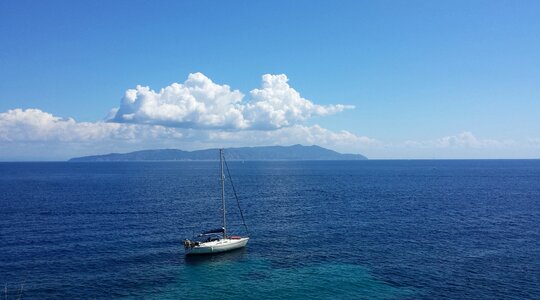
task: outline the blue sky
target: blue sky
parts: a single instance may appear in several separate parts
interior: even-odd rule
[[[237,146],[269,144],[317,144],[343,152],[363,153],[372,158],[540,158],[540,2],[536,1],[218,1],[1,1],[0,9],[0,160],[45,160],[64,159],[71,156],[162,147],[190,149],[218,146]],[[243,97],[205,111],[183,111],[186,97],[192,97],[209,108],[216,100],[209,91],[200,98],[193,94],[175,94],[154,99],[158,106],[170,100],[183,108],[157,112],[140,108],[149,96],[140,90],[132,106],[121,105],[126,90],[142,85],[156,91],[176,83],[187,86],[189,74],[197,72],[212,83],[220,87],[227,85],[241,93]],[[286,74],[286,87],[274,80],[262,97],[249,92],[263,89],[263,74]],[[128,116],[105,119],[112,109],[122,106],[135,115],[134,119]],[[219,120],[220,112],[230,107],[232,116],[239,112],[243,120]],[[275,112],[284,112],[284,119],[275,119]],[[271,102],[272,110],[263,110]]]

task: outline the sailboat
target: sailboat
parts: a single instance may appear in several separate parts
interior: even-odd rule
[[[219,253],[233,250],[245,247],[250,238],[246,236],[240,236],[228,235],[226,218],[225,185],[224,162],[230,179],[230,175],[227,164],[224,157],[224,153],[223,149],[219,149],[220,159],[221,191],[221,197],[223,217],[223,226],[220,228],[206,231],[198,235],[192,240],[187,239],[183,241],[185,251],[186,255]],[[247,229],[240,206],[238,205],[243,222],[247,232]],[[232,180],[230,180],[236,200],[238,201]]]

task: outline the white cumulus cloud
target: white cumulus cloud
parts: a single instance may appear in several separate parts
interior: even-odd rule
[[[244,95],[237,90],[231,90],[229,86],[216,84],[201,73],[189,74],[188,78],[183,84],[174,83],[162,89],[158,92],[152,90],[148,87],[138,86],[134,89],[130,89],[126,91],[119,107],[111,121],[123,123],[150,124],[188,128],[243,128],[247,127],[241,111],[242,107],[240,103]]]
[[[273,75],[267,74],[262,76],[262,88],[250,91],[250,100],[244,101],[244,96],[239,90],[233,90],[227,85],[217,84],[201,73],[194,73],[189,75],[187,80],[183,83],[174,83],[162,89],[158,92],[152,90],[148,87],[138,86],[134,89],[127,90],[118,109],[113,110],[108,120],[112,122],[125,123],[162,125],[171,127],[205,129],[275,129],[292,126],[303,122],[313,116],[323,116],[339,112],[354,107],[346,105],[318,105],[300,96],[298,92],[289,86],[287,76],[283,74],[279,75]]]
[[[318,105],[304,98],[294,89],[289,86],[287,76],[283,74],[279,75],[273,75],[267,74],[262,77],[262,89],[255,89],[250,92],[251,100],[243,109],[245,116],[251,127],[258,129],[273,129],[290,126],[301,123],[313,116],[323,116],[333,114],[348,109],[354,108],[354,106],[346,105],[328,105],[326,106]]]

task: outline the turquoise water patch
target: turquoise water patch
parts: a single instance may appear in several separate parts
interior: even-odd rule
[[[248,259],[241,257],[231,259],[220,257],[202,257],[190,262],[189,259],[179,273],[178,280],[162,289],[163,293],[152,295],[153,299],[186,299],[190,298],[205,299],[281,299],[286,298],[335,299],[336,297],[354,299],[394,299],[413,295],[413,290],[405,288],[393,286],[372,276],[367,269],[354,264],[328,263],[290,267],[275,267],[270,261],[262,259]]]

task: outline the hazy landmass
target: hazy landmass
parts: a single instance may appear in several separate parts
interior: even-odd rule
[[[342,154],[335,151],[323,148],[315,145],[311,146],[294,145],[292,146],[270,146],[254,147],[226,148],[225,153],[228,160],[260,161],[267,160],[367,160],[365,156],[358,154]],[[88,156],[72,158],[68,161],[75,162],[93,162],[116,161],[204,161],[219,160],[219,155],[217,149],[210,149],[191,151],[185,151],[177,149],[158,149],[156,150],[145,150],[126,153],[113,153],[102,155]]]

